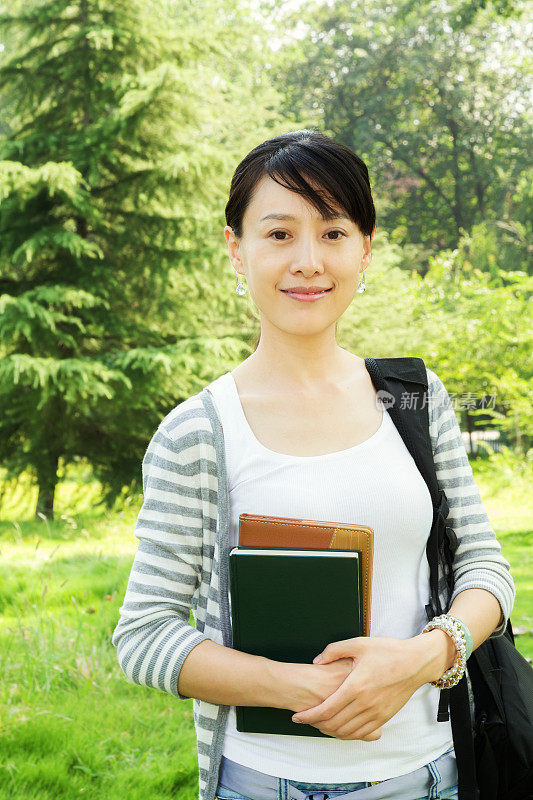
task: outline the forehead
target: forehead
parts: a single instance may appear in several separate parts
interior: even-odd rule
[[[257,184],[245,214],[252,221],[259,223],[267,222],[271,220],[295,220],[301,217],[310,216],[320,220],[324,218],[308,199],[274,181],[270,176],[266,175]],[[326,202],[336,210],[335,218],[348,219],[345,212],[341,209],[333,198],[328,197]],[[321,188],[313,185],[315,189]]]

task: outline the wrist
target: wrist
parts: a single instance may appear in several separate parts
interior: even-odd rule
[[[439,679],[455,662],[457,655],[455,644],[451,636],[441,629],[433,629],[412,638],[415,649],[415,657],[420,666],[419,673],[419,681],[420,685]]]
[[[306,682],[306,670],[312,665],[289,662],[282,662],[265,658],[268,677],[269,694],[271,698],[271,707],[287,709],[298,712],[307,701]]]

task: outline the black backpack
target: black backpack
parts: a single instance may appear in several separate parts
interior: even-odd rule
[[[458,772],[458,800],[533,800],[533,669],[515,647],[512,626],[509,619],[503,636],[486,640],[472,653],[467,663],[467,673],[455,687],[441,690],[437,721],[451,721]],[[434,506],[433,521],[426,549],[430,572],[431,597],[425,608],[428,619],[447,611],[449,605],[442,607],[438,590],[438,566],[440,562],[445,578],[447,597],[451,597],[454,584],[452,565],[458,542],[455,533],[446,523],[449,509],[445,493],[438,485],[434,463],[429,429],[428,382],[424,361],[419,357],[379,358],[366,357],[365,364],[375,388],[389,393],[392,397],[382,396],[384,405],[427,484]]]

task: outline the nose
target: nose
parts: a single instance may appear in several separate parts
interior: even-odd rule
[[[324,270],[318,247],[313,233],[302,237],[300,246],[295,254],[294,263],[291,271],[301,271],[305,276],[310,276],[317,272],[321,275]]]

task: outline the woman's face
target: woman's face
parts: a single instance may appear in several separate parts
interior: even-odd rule
[[[262,316],[262,325],[266,320],[287,333],[318,333],[334,325],[350,304],[358,287],[360,270],[368,267],[371,253],[371,236],[363,236],[358,226],[327,197],[327,202],[339,211],[339,218],[326,221],[306,199],[279,184],[267,175],[257,185],[253,197],[244,214],[241,240],[237,239],[228,225],[224,230],[231,262],[236,271],[245,275],[250,295]],[[331,290],[314,301],[308,302],[295,299],[283,291],[300,286],[311,287],[319,286]],[[271,215],[282,215],[287,218],[275,218]]]

